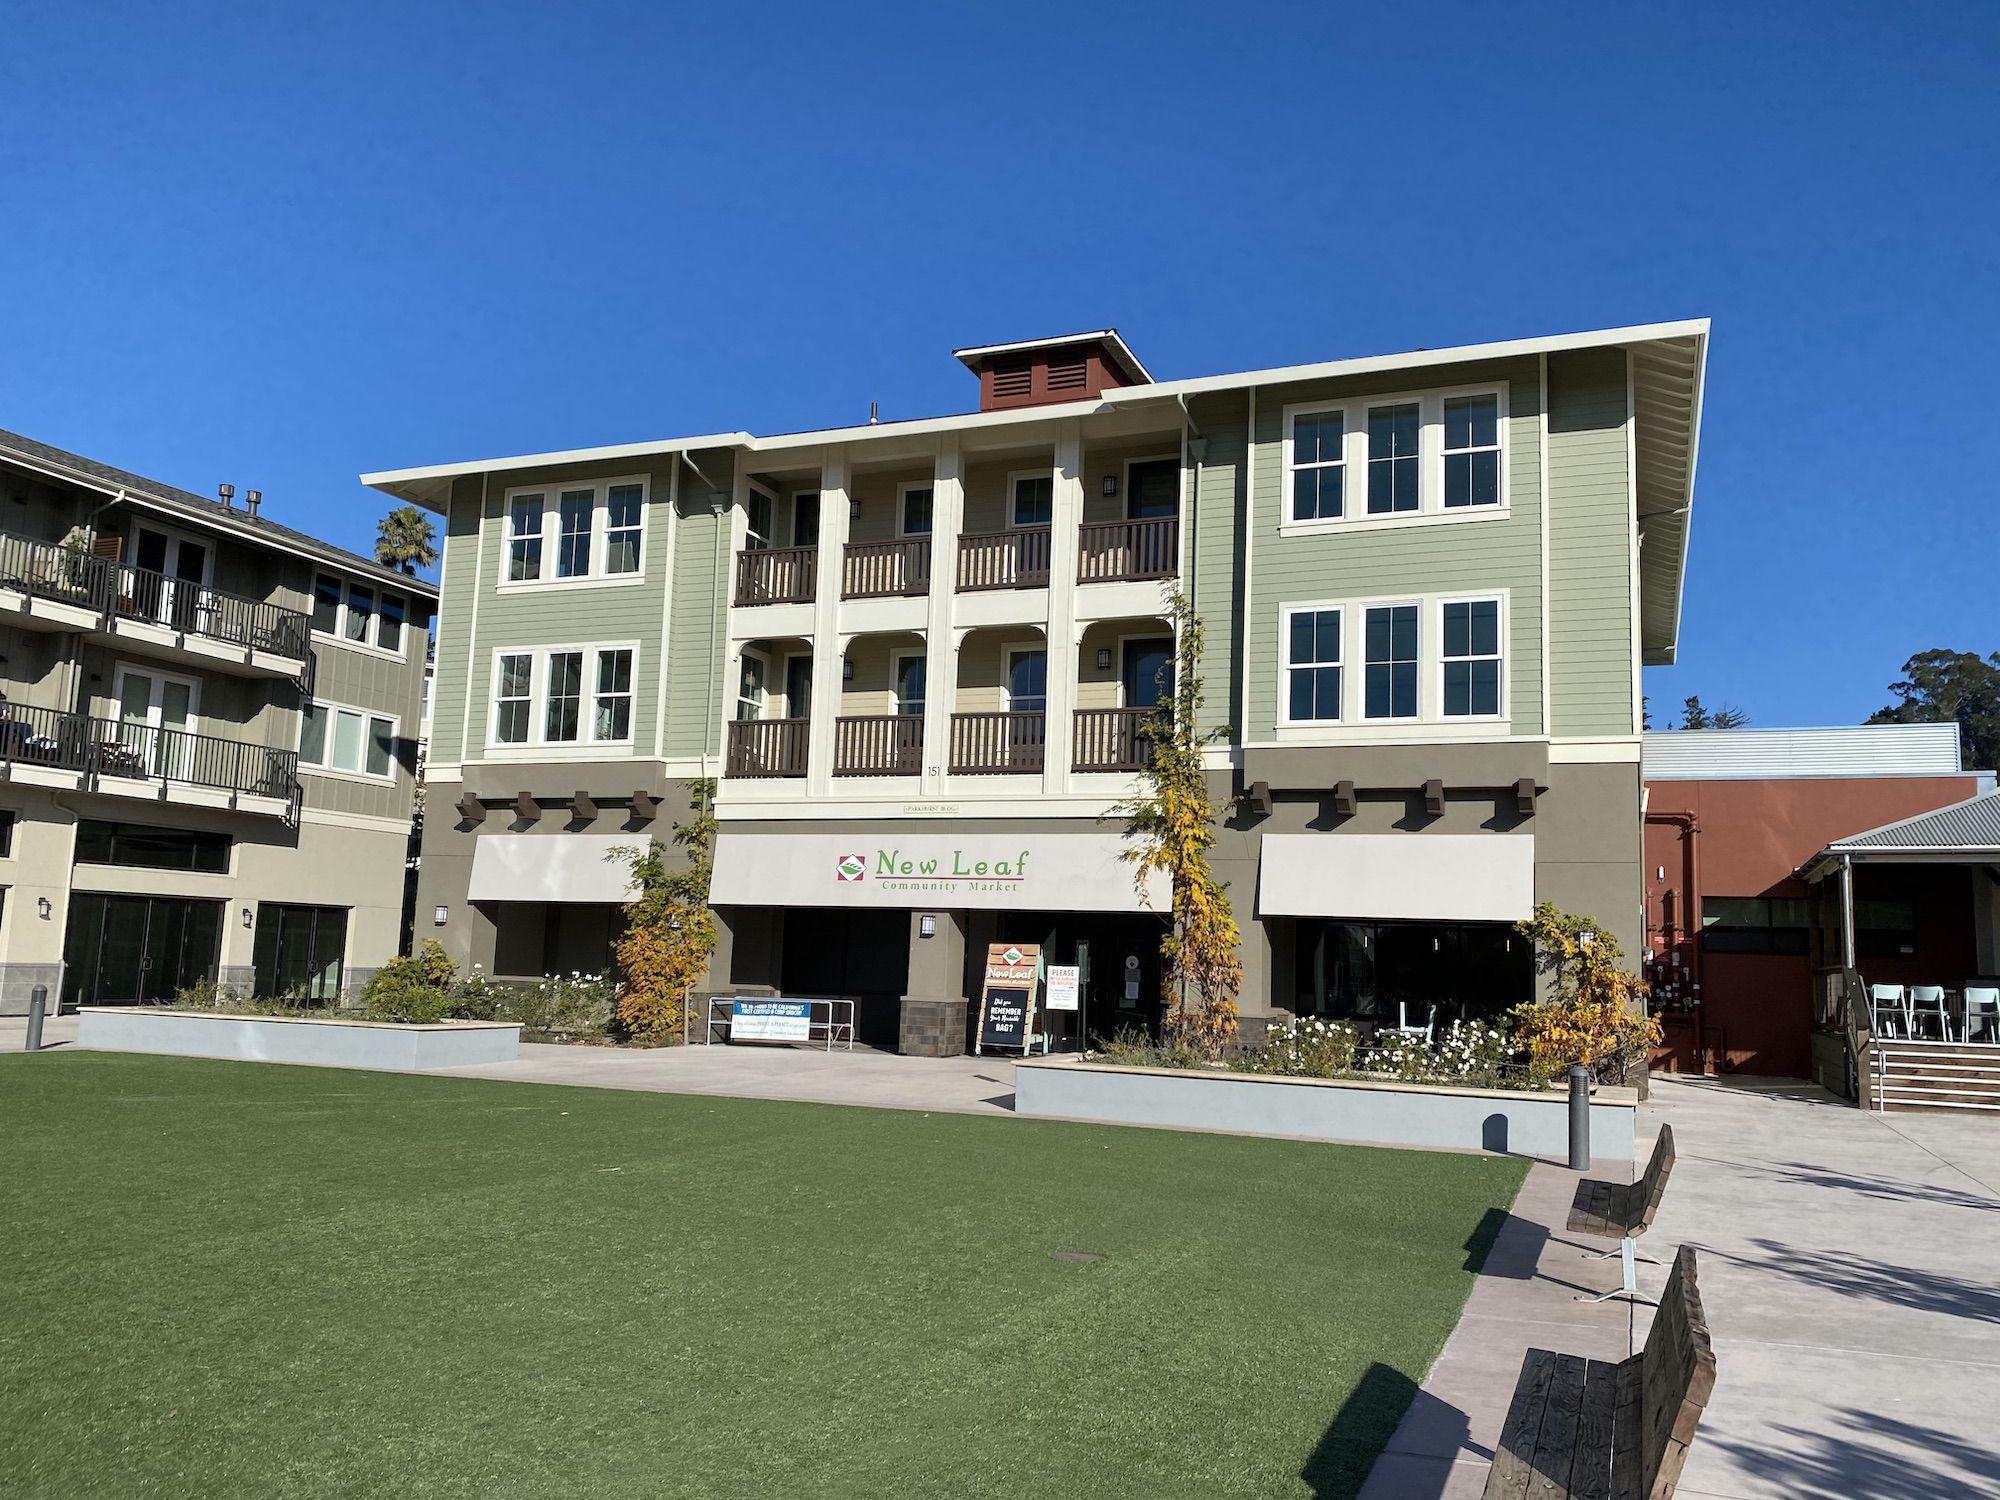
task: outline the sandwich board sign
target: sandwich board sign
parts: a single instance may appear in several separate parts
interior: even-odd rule
[[[1028,1052],[1035,1038],[1034,1009],[1040,969],[1039,945],[996,943],[989,946],[984,975],[975,1053],[980,1055],[988,1048]]]

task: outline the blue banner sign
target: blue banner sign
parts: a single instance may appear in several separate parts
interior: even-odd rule
[[[811,1003],[803,1000],[738,1000],[733,1001],[730,1040],[785,1041],[810,1041]]]

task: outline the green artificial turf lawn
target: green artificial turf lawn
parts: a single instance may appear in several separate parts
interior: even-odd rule
[[[1456,1319],[1494,1228],[1526,1172],[1513,1160],[1001,1119],[76,1052],[0,1057],[0,1494],[18,1500],[76,1496],[719,1497],[1119,1497],[1352,1495]]]

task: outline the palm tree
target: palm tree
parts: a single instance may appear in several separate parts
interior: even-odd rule
[[[413,576],[420,570],[434,565],[438,558],[433,522],[415,506],[405,505],[392,511],[379,522],[375,554],[377,562]]]

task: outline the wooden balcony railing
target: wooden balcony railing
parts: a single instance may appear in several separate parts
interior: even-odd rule
[[[1077,771],[1125,772],[1143,769],[1150,759],[1152,742],[1141,726],[1156,710],[1143,708],[1077,709],[1074,714],[1074,738],[1073,768]]]
[[[730,777],[804,777],[807,769],[808,720],[802,719],[735,720],[729,723],[725,774]]]
[[[931,540],[927,535],[884,542],[846,544],[843,557],[842,597],[859,598],[925,594],[929,591],[931,572]]]
[[[1041,710],[1023,711],[953,713],[951,722],[949,771],[953,775],[1038,774],[1044,769],[1046,741],[1046,716]]]
[[[742,606],[781,603],[811,602],[815,596],[817,547],[746,549],[737,554],[735,605]]]
[[[1078,582],[1147,580],[1175,576],[1179,564],[1177,516],[1135,520],[1083,523],[1079,528]]]
[[[1024,587],[1044,587],[1049,583],[1051,532],[1046,526],[960,536],[956,589],[963,591]]]
[[[48,766],[89,775],[183,784],[291,801],[298,793],[297,752],[188,731],[130,723],[17,704],[0,704],[0,762]]]
[[[917,776],[922,772],[924,741],[924,717],[920,714],[844,716],[835,719],[834,776]]]

